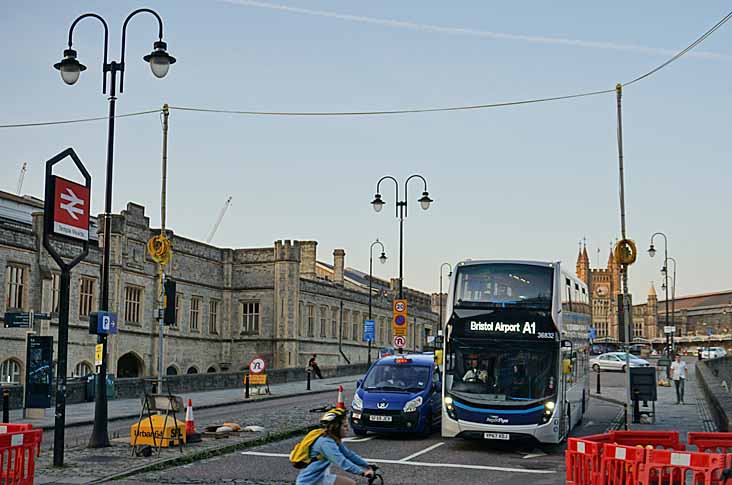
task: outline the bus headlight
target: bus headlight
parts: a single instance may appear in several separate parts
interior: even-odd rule
[[[356,392],[353,399],[352,404],[352,406],[353,410],[360,411],[363,409],[363,402],[362,400]]]
[[[444,400],[445,409],[449,416],[453,419],[457,419],[455,413],[453,401],[453,398],[449,396],[446,396]]]
[[[422,404],[424,399],[420,396],[416,397],[416,398],[411,400],[406,403],[403,409],[404,412],[413,412],[417,410]]]
[[[553,401],[549,401],[545,403],[545,408],[543,413],[540,419],[540,423],[543,424],[547,423],[551,418],[554,410],[555,408],[555,404]]]

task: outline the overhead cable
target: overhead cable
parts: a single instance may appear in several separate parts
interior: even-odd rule
[[[616,88],[606,89],[559,96],[513,101],[459,106],[424,108],[375,110],[363,111],[263,111],[201,108],[185,106],[170,106],[170,110],[210,113],[264,116],[310,117],[317,116],[371,116],[426,113],[474,110],[532,104],[593,96],[614,93]],[[649,77],[685,55],[696,47],[720,28],[732,18],[732,10],[712,27],[688,46],[657,67],[625,83],[620,84],[624,87],[629,86]],[[0,125],[0,129],[44,126],[85,122],[107,120],[107,116],[101,117],[43,122]],[[116,118],[131,117],[160,112],[161,108],[127,114],[117,115]]]

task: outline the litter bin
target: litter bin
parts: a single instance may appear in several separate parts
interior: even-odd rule
[[[91,402],[95,401],[96,390],[96,386],[97,374],[91,374],[87,376],[86,391],[86,401]],[[106,375],[106,392],[108,400],[116,399],[117,395],[116,382],[114,376],[110,375]]]

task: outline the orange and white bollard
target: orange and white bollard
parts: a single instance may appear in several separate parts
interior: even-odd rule
[[[195,425],[193,415],[192,402],[189,398],[186,413],[185,426],[186,424],[186,435],[190,435],[196,432],[195,429]]]
[[[336,408],[339,409],[345,409],[345,404],[343,398],[343,386],[339,385],[337,401]]]

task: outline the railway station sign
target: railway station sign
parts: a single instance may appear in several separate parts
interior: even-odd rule
[[[88,242],[89,233],[90,189],[86,185],[82,185],[53,174],[48,182],[51,198],[45,201],[46,207],[45,213],[48,217],[46,221],[48,233],[55,235]]]

